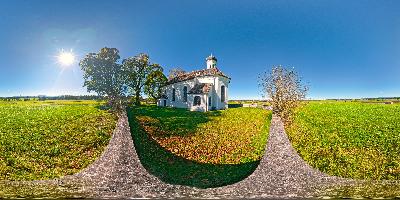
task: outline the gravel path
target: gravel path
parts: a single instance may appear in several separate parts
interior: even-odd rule
[[[102,157],[82,172],[72,177],[76,179],[85,179],[90,185],[91,196],[96,197],[198,197],[206,198],[217,197],[231,198],[246,197],[310,197],[315,195],[316,189],[322,186],[328,186],[332,183],[345,182],[350,182],[340,178],[328,176],[310,167],[303,161],[292,147],[284,131],[283,125],[278,118],[273,118],[271,124],[270,134],[266,149],[265,155],[256,170],[250,176],[236,184],[218,188],[204,189],[166,184],[147,172],[143,166],[141,165],[133,144],[126,115],[119,120],[118,126],[108,147]]]
[[[331,186],[335,184],[352,184],[353,181],[346,179],[330,176],[312,168],[302,159],[292,147],[290,142],[284,130],[283,124],[277,117],[273,117],[271,123],[270,131],[265,153],[257,169],[247,178],[235,184],[223,187],[221,191],[228,192],[238,197],[252,197],[256,198],[263,197],[271,197],[275,198],[280,197],[315,197],[319,195],[317,191],[320,189]]]
[[[14,197],[12,193],[23,193],[22,197],[36,197],[40,196],[61,197],[121,198],[179,198],[183,197],[190,198],[260,198],[317,197],[323,195],[330,187],[340,187],[347,191],[348,187],[353,188],[365,182],[329,176],[314,169],[304,162],[292,147],[284,130],[282,122],[274,116],[271,122],[269,137],[264,156],[256,170],[247,178],[237,183],[219,188],[201,189],[185,186],[167,184],[147,172],[140,162],[134,147],[126,114],[124,114],[119,120],[110,142],[102,156],[82,172],[56,180],[24,182],[0,182],[0,197]],[[400,191],[398,182],[393,186]]]

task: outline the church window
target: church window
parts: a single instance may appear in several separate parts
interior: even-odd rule
[[[194,101],[193,105],[196,106],[202,105],[201,104],[201,97],[200,96],[196,96],[194,97]]]
[[[172,91],[172,101],[175,101],[175,93],[176,93],[174,88]]]
[[[225,102],[225,86],[221,86],[221,102]]]
[[[185,85],[183,88],[183,101],[186,102],[187,102],[187,88]]]

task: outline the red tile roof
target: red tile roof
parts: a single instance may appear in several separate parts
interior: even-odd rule
[[[207,69],[194,71],[187,73],[183,73],[179,75],[178,76],[168,80],[167,85],[171,84],[188,80],[193,79],[197,77],[208,76],[213,76],[218,75],[230,79],[228,76],[223,73],[217,68],[209,68],[211,69]]]

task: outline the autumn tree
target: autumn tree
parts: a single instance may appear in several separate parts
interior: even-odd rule
[[[293,118],[295,108],[299,106],[304,99],[308,90],[308,87],[304,85],[301,79],[297,73],[292,69],[288,69],[281,66],[273,66],[271,71],[260,74],[259,79],[259,85],[262,89],[263,97],[270,97],[274,114],[277,114],[284,121],[286,125],[290,124]]]
[[[79,64],[83,72],[84,83],[84,87],[87,87],[87,92],[95,92],[101,96],[105,96],[108,100],[114,111],[119,111],[123,108],[124,102],[124,89],[125,77],[121,66],[118,62],[119,58],[120,60],[119,51],[115,48],[110,48],[104,47],[97,53],[89,53],[81,60]]]
[[[159,65],[154,63],[150,63],[149,56],[143,53],[136,56],[127,58],[123,60],[122,64],[122,68],[127,78],[126,84],[128,87],[129,92],[133,94],[134,100],[134,105],[140,105],[140,99],[142,92],[143,94],[144,87],[146,83],[149,78],[149,75],[156,71],[162,71],[162,67]]]

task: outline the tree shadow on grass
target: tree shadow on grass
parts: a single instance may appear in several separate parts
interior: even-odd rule
[[[128,108],[128,114],[129,122],[136,151],[139,157],[141,163],[147,171],[167,183],[174,184],[191,186],[201,188],[205,188],[218,187],[235,183],[249,176],[257,167],[260,161],[255,161],[242,164],[209,164],[192,161],[176,155],[165,149],[161,146],[145,132],[134,116],[138,114],[136,108]],[[211,113],[196,113],[191,112],[191,114],[183,115],[179,115],[178,120],[190,121],[190,123],[185,125],[190,130],[196,127],[200,123],[204,123],[208,121],[208,117]],[[173,110],[163,110],[162,115],[164,115],[168,118],[176,117],[176,112]],[[146,111],[146,114],[157,116],[157,107],[149,109],[152,111]],[[192,119],[191,115],[196,115],[195,119],[191,120]],[[175,124],[178,126],[181,124]]]
[[[155,123],[151,123],[151,126],[157,127],[163,130],[163,135],[156,135],[159,137],[182,136],[187,136],[191,134],[196,132],[196,130],[200,124],[210,121],[210,117],[221,116],[221,111],[203,112],[195,112],[187,110],[188,109],[178,108],[158,107],[153,105],[151,106],[129,107],[130,112],[137,116],[146,116],[157,120]]]

